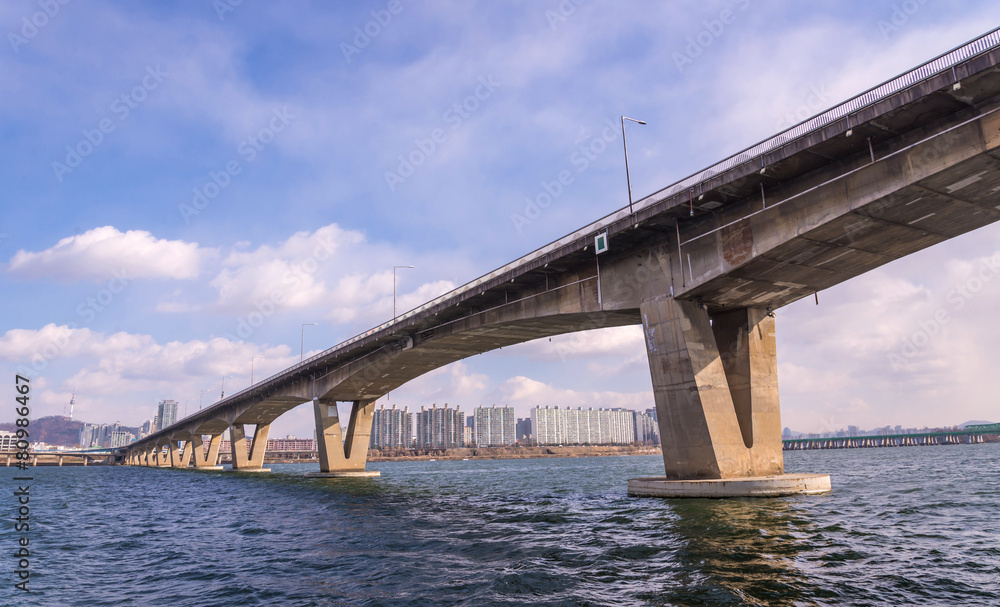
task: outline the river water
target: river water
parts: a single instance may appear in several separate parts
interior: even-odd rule
[[[637,456],[520,460],[369,463],[384,475],[376,479],[325,480],[302,477],[317,465],[274,465],[272,473],[258,475],[116,467],[52,467],[31,469],[30,594],[14,589],[15,550],[15,468],[0,468],[2,528],[0,535],[0,605],[74,606],[541,605],[1000,605],[1000,444],[786,452],[786,471],[831,473],[834,489],[829,495],[773,499],[673,500],[627,497],[625,479],[662,473],[660,456]]]

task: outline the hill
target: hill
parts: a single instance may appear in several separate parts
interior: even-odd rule
[[[971,420],[958,425],[959,428],[964,429],[970,425],[986,425],[996,423],[994,422],[985,421],[979,420]]]
[[[70,420],[60,416],[48,416],[31,420],[29,428],[31,442],[42,442],[52,445],[60,445],[70,447],[77,446],[79,442],[80,430],[85,423],[78,420]],[[17,427],[14,423],[0,423],[0,430],[11,431],[16,431]]]

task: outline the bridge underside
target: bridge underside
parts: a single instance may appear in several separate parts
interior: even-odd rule
[[[540,338],[596,328],[642,324],[659,424],[667,479],[731,479],[779,475],[783,472],[773,310],[904,256],[1000,220],[1000,70],[1000,50],[975,59],[984,66],[956,86],[942,87],[937,79],[903,91],[841,123],[834,123],[707,181],[680,201],[668,197],[608,227],[610,251],[596,256],[588,244],[574,244],[488,281],[381,334],[297,367],[288,377],[250,389],[244,397],[217,405],[132,448],[129,461],[142,465],[215,466],[218,456],[202,446],[202,434],[214,441],[229,429],[241,453],[232,458],[237,469],[260,468],[268,426],[283,413],[306,402],[313,402],[323,472],[363,472],[375,400],[420,375],[476,354]],[[341,426],[335,403],[354,403],[347,429]],[[193,456],[175,448],[179,440],[195,445]],[[247,445],[246,425],[258,426],[252,447]]]

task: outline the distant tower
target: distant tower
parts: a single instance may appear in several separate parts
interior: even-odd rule
[[[75,387],[74,387],[69,404],[69,415],[68,419],[71,420],[73,419],[73,412],[75,397]],[[64,419],[66,417],[65,413],[66,409],[64,405]]]

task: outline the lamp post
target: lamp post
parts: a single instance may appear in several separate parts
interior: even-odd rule
[[[622,116],[621,118],[623,138],[624,155],[628,190],[629,204],[629,213],[632,214],[633,207],[628,163],[627,152],[627,145],[625,131],[625,119],[641,125],[646,125],[645,121],[638,120]]]
[[[256,356],[255,354],[251,359],[251,371],[250,386],[254,385],[253,384],[253,378],[254,368],[253,363]]]
[[[304,355],[304,327],[307,326],[317,325],[319,323],[303,323],[301,327],[300,354],[300,362],[302,362]]]
[[[396,317],[396,270],[400,268],[409,268],[411,269],[415,267],[411,265],[401,265],[397,266],[393,266],[393,321]]]
[[[224,398],[224,381],[227,377],[231,378],[233,376],[223,376],[222,379],[221,391],[220,396],[220,400]]]
[[[203,409],[202,408],[202,401],[204,393],[208,391],[206,389],[202,389],[201,391],[200,389],[199,404],[199,410]]]

